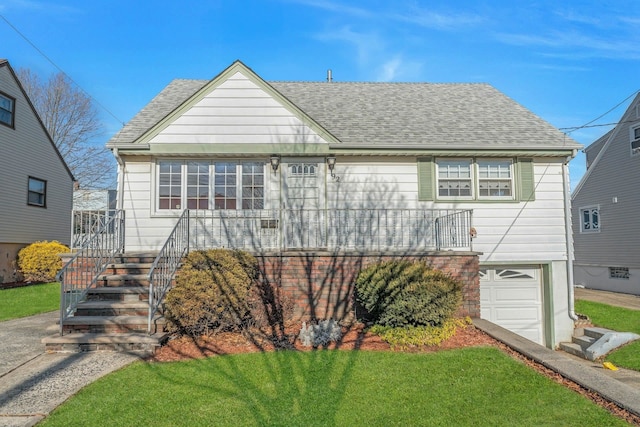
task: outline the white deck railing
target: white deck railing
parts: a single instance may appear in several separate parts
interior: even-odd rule
[[[472,249],[471,231],[472,225],[472,210],[378,209],[345,209],[325,210],[284,209],[280,210],[190,210],[190,243],[192,248],[200,249],[224,247],[228,248],[252,250],[342,249],[349,250],[417,250]]]

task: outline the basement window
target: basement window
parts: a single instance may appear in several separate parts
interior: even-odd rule
[[[623,279],[628,280],[630,277],[629,268],[627,267],[609,267],[609,272],[610,278],[615,279]]]

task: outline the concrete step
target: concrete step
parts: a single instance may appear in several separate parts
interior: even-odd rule
[[[100,274],[97,281],[97,286],[113,287],[126,286],[149,286],[149,281],[148,274]]]
[[[126,263],[153,263],[158,254],[157,252],[142,252],[138,253],[127,253],[121,254],[116,256],[114,262],[119,264]]]
[[[579,345],[575,343],[571,342],[561,342],[559,346],[561,350],[573,355],[583,358],[585,358],[584,351],[583,353],[583,348]]]
[[[618,332],[603,328],[595,327],[586,327],[584,328],[577,328],[573,337],[571,343],[560,343],[560,349],[567,352],[591,361],[597,360],[619,347],[629,342],[640,339],[640,335],[627,332]]]
[[[584,335],[597,339],[601,338],[603,336],[607,333],[613,332],[612,330],[604,328],[596,327],[587,327],[585,328],[584,329]]]
[[[137,299],[132,301],[109,300],[91,301],[87,301],[79,303],[74,316],[148,316],[149,308],[148,302]]]
[[[98,351],[137,352],[151,355],[169,336],[164,333],[158,333],[151,335],[144,333],[97,334],[93,333],[70,333],[62,336],[58,335],[44,338],[42,341],[47,352],[75,352]]]
[[[148,274],[152,266],[152,263],[113,263],[107,265],[105,272],[103,274],[115,275],[128,274]]]
[[[63,332],[76,333],[120,333],[143,332],[147,332],[148,322],[147,316],[74,316],[65,320],[63,326]],[[165,319],[159,316],[153,319],[151,333],[165,332]]]
[[[571,341],[575,344],[579,345],[582,349],[583,350],[585,350],[595,343],[597,341],[596,338],[593,338],[586,335],[583,335],[579,336],[573,336]]]
[[[87,294],[87,301],[125,301],[129,302],[140,301],[148,301],[149,293],[149,288],[142,286],[124,286],[120,287],[102,287],[90,289]]]

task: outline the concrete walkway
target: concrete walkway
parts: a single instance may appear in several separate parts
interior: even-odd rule
[[[54,409],[82,388],[99,378],[124,366],[138,359],[139,355],[122,353],[68,353],[46,354],[41,339],[57,332],[58,311],[0,323],[0,426],[6,427],[31,426],[40,421]]]
[[[585,300],[594,302],[598,302],[610,305],[636,310],[640,310],[640,296],[611,292],[581,288],[575,288],[575,299],[580,300]]]

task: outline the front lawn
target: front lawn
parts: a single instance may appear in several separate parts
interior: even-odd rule
[[[640,310],[633,310],[585,300],[576,300],[575,305],[575,309],[578,313],[585,314],[589,317],[594,325],[620,332],[633,332],[640,335]],[[616,365],[630,369],[640,371],[640,340],[631,343],[613,352],[606,356],[606,360],[611,362]]]
[[[60,284],[56,282],[50,283],[0,290],[0,321],[14,319],[52,311],[59,309],[60,299]]]
[[[477,347],[432,353],[412,353],[326,350],[309,352],[284,351],[223,356],[184,362],[160,363],[135,363],[88,386],[56,410],[43,422],[42,426],[237,426],[260,425],[306,426],[319,425],[352,426],[428,425],[433,426],[545,426],[609,426],[626,424],[578,394],[555,383],[492,347]]]

